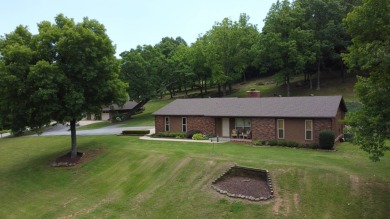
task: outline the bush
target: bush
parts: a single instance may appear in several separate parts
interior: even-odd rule
[[[218,137],[214,134],[208,134],[204,135],[205,138],[208,139]]]
[[[256,141],[252,141],[252,144],[257,146],[261,146],[265,145],[265,142],[261,140],[254,140]]]
[[[122,135],[141,135],[150,134],[150,130],[123,130],[122,133]]]
[[[208,140],[202,135],[204,134],[198,133],[197,133],[193,135],[192,138],[194,140]]]
[[[315,149],[319,148],[318,147],[318,144],[316,143],[309,143],[308,146],[308,148]]]
[[[298,147],[301,145],[299,143],[292,141],[288,141],[287,143],[287,147]]]
[[[320,132],[319,137],[319,145],[321,149],[327,149],[329,150],[333,148],[335,139],[335,135],[333,131],[329,130],[325,130],[325,131]]]
[[[282,140],[278,140],[277,143],[278,146],[287,146],[287,141]]]
[[[278,145],[278,142],[275,140],[271,140],[267,143],[269,144],[267,145],[274,146]]]
[[[161,132],[157,134],[153,134],[151,137],[157,138],[161,137],[160,138],[166,137],[167,138],[184,138],[186,137],[186,133],[184,132]]]
[[[186,137],[186,138],[191,139],[192,139],[193,135],[199,133],[203,133],[199,130],[191,130],[187,132]]]

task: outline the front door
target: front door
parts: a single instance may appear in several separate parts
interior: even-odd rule
[[[222,135],[223,137],[227,137],[231,136],[229,134],[229,118],[223,118],[222,121]]]

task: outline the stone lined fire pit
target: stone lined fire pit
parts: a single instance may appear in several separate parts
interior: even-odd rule
[[[270,176],[268,171],[264,170],[246,167],[234,166],[230,168],[223,174],[215,180],[213,181],[212,186],[215,190],[222,194],[226,195],[233,198],[240,198],[249,200],[254,201],[260,201],[267,200],[273,197],[273,189]]]

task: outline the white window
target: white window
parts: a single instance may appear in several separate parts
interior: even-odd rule
[[[285,138],[284,129],[284,119],[278,119],[277,122],[277,133],[278,139],[283,139]]]
[[[235,125],[237,131],[240,135],[242,132],[246,133],[246,132],[251,130],[251,119],[247,118],[236,118],[235,121],[236,124]]]
[[[170,119],[167,115],[165,118],[165,131],[170,131]]]
[[[305,120],[305,140],[312,140],[313,138],[313,121],[311,120]]]
[[[186,117],[182,117],[182,131],[185,132],[187,131],[187,118]]]

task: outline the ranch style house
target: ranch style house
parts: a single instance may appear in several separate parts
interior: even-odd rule
[[[154,113],[155,119],[155,129],[156,133],[165,132],[187,132],[193,130],[198,130],[205,134],[213,134],[220,137],[238,138],[267,141],[274,140],[282,140],[299,142],[303,144],[308,143],[319,143],[319,133],[324,130],[331,130],[335,133],[336,139],[342,138],[344,125],[342,121],[347,110],[345,103],[342,96],[313,96],[291,97],[260,97],[258,91],[248,91],[248,97],[256,97],[254,98],[214,98],[192,99],[178,99],[167,105]]]

